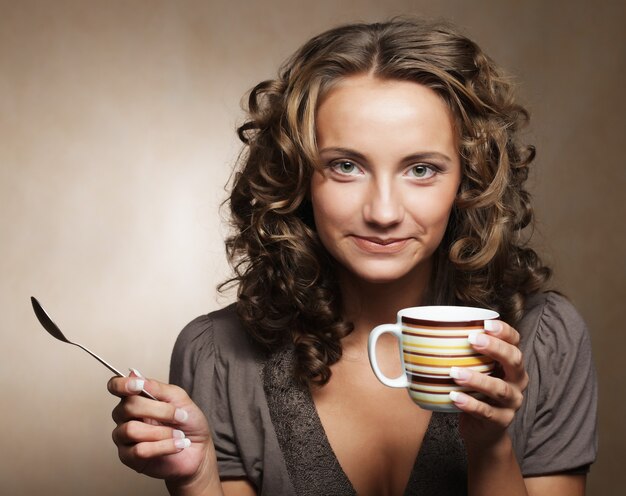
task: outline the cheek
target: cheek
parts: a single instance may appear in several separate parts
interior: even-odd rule
[[[324,231],[330,228],[337,227],[347,220],[354,217],[355,211],[356,195],[353,195],[341,188],[334,188],[334,183],[325,182],[321,184],[312,184],[311,191],[311,201],[316,224],[318,231]]]
[[[456,196],[456,190],[454,193],[437,191],[434,190],[426,195],[420,195],[411,200],[409,208],[413,217],[420,225],[426,229],[437,230],[445,230]]]
[[[332,197],[326,190],[319,190],[317,191],[312,191],[311,198],[315,227],[320,240],[323,246],[333,255],[335,246],[339,228],[342,224],[342,211]]]

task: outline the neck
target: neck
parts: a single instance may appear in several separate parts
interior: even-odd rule
[[[340,281],[344,305],[344,316],[354,324],[354,331],[351,336],[356,337],[361,334],[366,337],[374,326],[384,323],[392,323],[396,321],[396,314],[400,309],[420,305],[429,284],[431,271],[431,263],[420,266],[402,278],[388,283],[374,283],[356,279],[348,274],[341,274]]]

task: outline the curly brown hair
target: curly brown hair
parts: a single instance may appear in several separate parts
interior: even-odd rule
[[[534,219],[524,184],[535,155],[535,148],[519,143],[518,132],[528,121],[528,112],[514,100],[511,83],[489,57],[473,42],[446,23],[401,18],[382,23],[345,25],[320,34],[301,47],[280,69],[278,78],[262,82],[251,90],[247,103],[248,119],[237,131],[245,146],[234,179],[229,203],[234,234],[226,240],[227,253],[235,274],[219,288],[238,283],[238,315],[253,337],[269,349],[292,343],[296,356],[296,377],[304,384],[325,384],[331,376],[330,366],[339,360],[343,351],[339,341],[352,330],[352,324],[344,319],[335,263],[317,236],[308,194],[312,172],[318,167],[315,132],[315,116],[318,102],[336,83],[349,76],[367,74],[377,78],[413,81],[433,89],[448,105],[454,116],[459,136],[462,180],[444,238],[435,255],[431,283],[424,303],[474,305],[496,309],[504,320],[515,324],[522,315],[526,296],[543,288],[551,273],[527,244],[522,232]]]

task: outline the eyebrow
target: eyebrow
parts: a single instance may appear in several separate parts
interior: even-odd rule
[[[452,163],[452,159],[448,155],[434,151],[429,151],[425,152],[420,152],[408,155],[401,160],[404,162],[419,161],[423,160],[434,159],[442,160],[448,163]],[[327,147],[318,151],[320,155],[328,153],[336,153],[351,158],[362,160],[367,160],[363,154],[355,150],[341,147]]]

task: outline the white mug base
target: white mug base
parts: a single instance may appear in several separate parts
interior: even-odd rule
[[[416,405],[423,409],[435,412],[452,413],[459,413],[462,411],[453,404],[444,404],[440,405],[422,404],[416,403]]]

